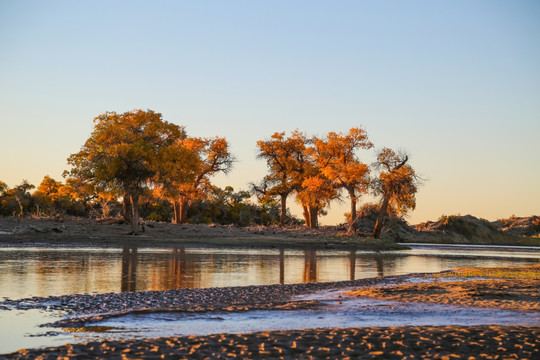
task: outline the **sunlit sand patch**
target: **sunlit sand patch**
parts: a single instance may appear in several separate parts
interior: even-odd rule
[[[346,295],[390,300],[424,302],[452,305],[459,305],[525,311],[540,311],[540,265],[524,267],[508,268],[458,268],[451,272],[444,273],[433,277],[433,281],[427,283],[422,282],[379,287],[364,288],[347,292]],[[462,281],[448,281],[448,279],[459,279]]]
[[[55,359],[63,357],[114,358],[194,358],[228,359],[233,358],[263,358],[267,359],[294,358],[351,358],[374,359],[382,358],[399,359],[405,358],[426,359],[448,359],[459,358],[468,359],[533,358],[537,355],[540,342],[540,327],[506,326],[480,326],[464,327],[448,326],[440,327],[426,326],[422,327],[411,326],[409,327],[383,327],[316,329],[285,331],[267,331],[245,334],[219,334],[204,336],[173,337],[144,340],[111,341],[93,342],[50,348],[20,351],[9,355],[9,359],[23,359],[34,358]]]

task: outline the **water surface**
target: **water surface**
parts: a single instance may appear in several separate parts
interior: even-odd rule
[[[80,293],[105,293],[112,292],[255,285],[281,284],[348,280],[422,272],[437,272],[461,266],[518,266],[538,264],[540,260],[540,250],[482,249],[442,249],[420,247],[408,250],[380,253],[363,251],[311,250],[297,250],[187,247],[183,248],[125,248],[0,248],[0,297],[15,299],[37,296],[41,297]]]

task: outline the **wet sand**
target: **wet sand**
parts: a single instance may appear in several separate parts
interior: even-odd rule
[[[244,334],[220,334],[201,337],[197,336],[131,341],[110,342],[110,341],[71,345],[35,350],[24,350],[8,355],[0,355],[0,359],[48,359],[71,358],[120,359],[186,359],[320,359],[324,358],[333,359],[370,359],[374,358],[397,359],[538,359],[540,343],[540,327],[502,326],[474,326],[472,327],[398,327],[300,330],[283,332],[279,331]]]

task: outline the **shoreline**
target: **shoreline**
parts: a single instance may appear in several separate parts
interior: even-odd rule
[[[169,247],[184,245],[241,247],[254,248],[317,249],[372,250],[377,251],[409,249],[412,244],[416,246],[482,246],[486,245],[501,246],[525,246],[540,250],[540,239],[515,237],[512,241],[502,242],[475,238],[463,244],[462,239],[457,243],[453,240],[444,241],[444,234],[420,232],[400,235],[394,238],[385,232],[380,239],[359,235],[346,235],[346,226],[322,226],[316,230],[302,226],[260,226],[256,225],[241,227],[230,225],[178,224],[145,222],[145,231],[138,235],[128,235],[130,230],[129,225],[121,223],[118,219],[97,220],[82,218],[21,218],[5,217],[0,219],[0,247],[26,246],[64,246],[82,247],[86,246],[99,247],[124,246]]]
[[[98,221],[87,219],[74,219],[60,220],[49,218],[25,219],[11,218],[0,218],[0,247],[64,246],[77,247],[117,247],[130,246],[153,247],[198,246],[220,246],[250,248],[327,249],[362,249],[378,251],[408,249],[407,245],[401,245],[390,239],[378,239],[356,236],[346,236],[342,227],[323,227],[317,229],[295,226],[288,227],[272,226],[255,226],[241,227],[230,225],[219,225],[148,223],[145,227],[145,231],[138,235],[128,235],[129,226],[112,221]]]

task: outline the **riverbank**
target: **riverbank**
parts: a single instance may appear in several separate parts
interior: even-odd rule
[[[344,358],[351,357],[374,358],[380,356],[399,359],[407,357],[436,359],[440,358],[495,359],[507,357],[530,358],[537,356],[540,346],[540,326],[500,325],[465,326],[418,326],[355,328],[338,328],[260,332],[244,334],[216,334],[205,336],[165,337],[166,338],[93,342],[42,349],[22,350],[8,355],[0,355],[0,359],[42,358],[46,359],[83,356],[95,358],[178,358]],[[51,325],[73,331],[106,319],[129,314],[164,311],[212,313],[217,312],[240,312],[258,309],[274,309],[288,310],[318,308],[325,306],[315,299],[299,300],[298,296],[325,290],[355,290],[350,295],[371,297],[370,292],[392,289],[403,295],[397,299],[407,302],[427,301],[442,304],[466,305],[474,312],[476,307],[500,309],[502,300],[511,300],[511,306],[504,307],[529,314],[533,319],[538,317],[540,265],[517,268],[488,268],[458,269],[438,274],[418,274],[327,283],[318,283],[220,288],[102,294],[98,295],[70,295],[58,297],[24,299],[0,303],[6,309],[26,309],[31,308],[69,311],[73,316]],[[486,296],[485,291],[490,291],[490,286],[484,286],[485,281],[497,282],[504,281],[503,286],[497,287],[495,296]],[[453,288],[456,278],[468,286],[466,292],[455,292]],[[464,302],[452,301],[465,298]],[[441,289],[447,290],[441,296]],[[442,301],[450,297],[451,301]]]
[[[183,245],[276,248],[305,249],[362,249],[379,251],[407,249],[407,245],[400,245],[389,239],[377,239],[355,236],[346,236],[344,228],[337,226],[328,226],[312,229],[300,226],[254,226],[240,227],[232,225],[176,224],[147,222],[144,226],[144,231],[135,236],[129,235],[130,227],[113,219],[100,221],[82,218],[57,219],[53,218],[13,218],[0,218],[0,246],[60,246],[83,247],[173,247]]]
[[[351,249],[381,251],[390,250],[409,249],[408,243],[491,245],[522,246],[540,247],[540,238],[515,236],[508,234],[497,234],[482,237],[474,236],[468,237],[445,231],[419,231],[402,224],[401,231],[392,230],[383,234],[381,240],[359,235],[348,236],[346,226],[323,226],[313,229],[302,226],[252,226],[240,227],[232,225],[179,224],[147,222],[142,227],[143,231],[137,236],[128,235],[131,226],[122,223],[120,219],[107,219],[99,220],[83,218],[38,218],[0,217],[0,246],[44,247],[125,247],[217,246],[298,249]]]

